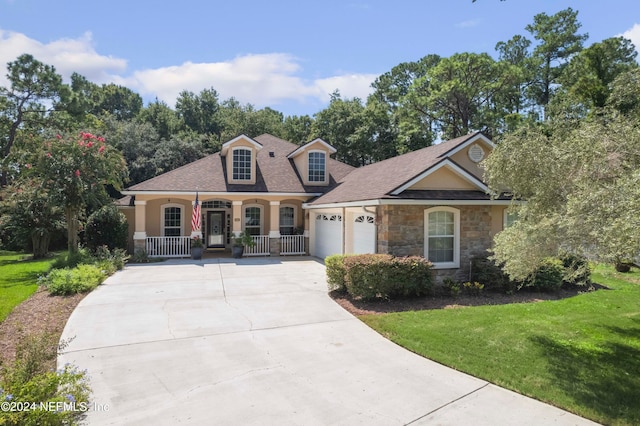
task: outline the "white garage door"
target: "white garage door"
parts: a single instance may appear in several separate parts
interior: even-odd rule
[[[359,254],[370,253],[376,253],[376,233],[375,216],[368,214],[356,214],[353,218],[352,228],[353,230],[353,253]]]
[[[324,258],[329,255],[342,253],[342,216],[338,214],[322,213],[317,213],[315,223],[315,254],[317,257]]]

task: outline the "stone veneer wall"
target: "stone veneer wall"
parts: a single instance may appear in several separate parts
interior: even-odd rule
[[[428,206],[386,205],[381,207],[380,218],[378,229],[378,253],[387,253],[397,256],[404,256],[415,255],[424,256],[424,211],[430,207]],[[450,277],[457,281],[469,281],[470,262],[473,257],[486,254],[486,250],[492,246],[491,220],[491,206],[453,206],[460,210],[460,269],[441,269],[435,270],[437,281],[441,282],[446,277]]]

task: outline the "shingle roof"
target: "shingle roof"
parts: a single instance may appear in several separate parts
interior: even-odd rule
[[[327,204],[388,198],[403,198],[389,196],[391,192],[422,173],[444,159],[447,153],[480,133],[476,132],[408,153],[362,167],[354,170],[342,179],[336,188],[312,201],[311,205]]]
[[[264,147],[257,153],[257,162],[256,183],[252,185],[240,184],[227,184],[225,177],[226,173],[226,163],[218,152],[176,169],[129,187],[129,191],[144,191],[201,192],[273,192],[296,193],[323,193],[331,189],[346,175],[354,169],[353,167],[332,159],[327,160],[327,168],[330,178],[330,184],[326,186],[305,186],[294,165],[293,160],[288,159],[287,155],[294,151],[299,146],[268,134],[264,134],[253,139]]]

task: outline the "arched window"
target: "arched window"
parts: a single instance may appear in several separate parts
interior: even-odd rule
[[[161,232],[162,236],[183,236],[183,210],[184,206],[179,204],[166,204],[161,206],[161,211],[162,215],[161,220]]]
[[[232,179],[235,180],[251,180],[252,156],[251,149],[245,148],[233,148]]]
[[[425,257],[432,262],[435,269],[459,268],[460,262],[460,249],[459,245],[460,231],[460,214],[458,209],[447,207],[434,207],[424,211],[425,235],[424,241],[425,249]]]

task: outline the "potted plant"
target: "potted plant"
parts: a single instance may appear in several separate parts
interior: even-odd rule
[[[192,238],[191,239],[191,258],[194,259],[198,260],[202,258],[203,251],[204,247],[202,239],[198,236],[197,235]]]
[[[232,252],[232,256],[235,258],[242,258],[244,251],[244,247],[254,247],[256,244],[253,239],[251,234],[246,230],[240,234],[233,239]]]

